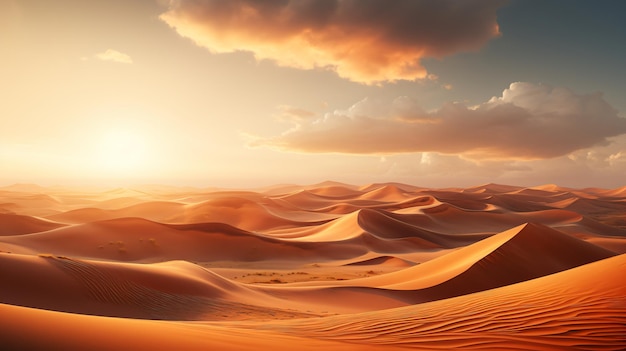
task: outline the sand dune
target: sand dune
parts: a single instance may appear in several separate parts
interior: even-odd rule
[[[292,318],[313,315],[286,308],[293,304],[253,290],[186,261],[174,261],[148,265],[81,260],[50,255],[33,256],[10,254],[0,254],[0,276],[5,286],[0,293],[0,298],[4,303],[50,310],[94,315],[149,319],[192,320],[211,320],[274,317]]]
[[[616,189],[606,190],[601,192],[602,196],[607,197],[621,198],[623,200],[624,197],[626,197],[626,186],[624,186]]]
[[[269,330],[280,330],[291,335],[304,335],[314,339],[330,340],[362,344],[432,350],[466,349],[487,350],[499,349],[516,350],[555,350],[559,349],[610,350],[620,350],[626,348],[626,288],[621,281],[626,271],[626,254],[589,264],[560,273],[480,293],[402,308],[358,314],[296,321],[289,323],[279,322],[265,323],[262,328]],[[258,324],[243,324],[244,328],[259,328]]]
[[[309,226],[298,229],[280,230],[269,232],[271,236],[287,240],[303,242],[329,242],[344,243],[348,245],[358,244],[373,252],[384,253],[396,253],[412,251],[428,250],[459,247],[486,237],[485,235],[453,235],[437,233],[398,219],[388,212],[369,209],[360,209],[335,220],[316,226]]]
[[[311,193],[320,196],[332,198],[337,199],[341,199],[358,197],[363,195],[362,191],[357,190],[352,187],[348,185],[342,184],[336,184],[338,185],[333,185],[317,186],[313,187],[308,190]]]
[[[276,213],[271,212],[269,208],[264,206],[257,201],[235,197],[223,197],[197,204],[189,205],[178,215],[174,215],[167,219],[166,222],[177,223],[223,222],[247,230],[264,230],[279,227],[292,227],[306,225],[307,223],[283,217]]]
[[[604,201],[596,199],[572,198],[563,201],[552,203],[551,206],[570,210],[585,215],[596,213],[604,213],[608,211],[622,211],[626,210],[626,203],[618,201]]]
[[[425,196],[418,195],[402,189],[402,187],[395,185],[381,185],[375,186],[371,185],[360,191],[344,188],[332,187],[320,189],[301,189],[285,195],[273,197],[280,203],[285,203],[292,207],[310,211],[340,213],[345,214],[361,208],[382,208],[394,209],[403,208],[420,205],[426,205],[432,202],[432,198]]]
[[[329,259],[342,259],[363,255],[368,249],[354,245],[326,245],[322,243],[312,243],[288,241],[249,232],[221,223],[206,223],[175,225],[164,224],[137,218],[122,218],[60,228],[45,232],[16,236],[4,236],[2,242],[22,247],[31,252],[51,253],[57,255],[123,261],[157,262],[181,259],[204,262],[213,261],[237,261],[248,262],[268,260],[291,260],[298,259],[304,262]]]
[[[105,200],[94,202],[94,206],[99,209],[108,210],[112,210],[119,209],[142,203],[144,200],[140,197],[136,197],[120,195],[121,196],[114,196],[109,198]]]
[[[305,210],[315,211],[327,207],[338,204],[345,203],[342,201],[351,198],[351,196],[347,196],[331,197],[319,195],[316,194],[307,190],[299,190],[297,191],[286,195],[275,197],[278,203],[285,203],[289,206]],[[370,205],[375,205],[379,203],[375,201],[360,201],[361,205],[369,204]]]
[[[59,213],[53,215],[47,216],[48,219],[57,221],[69,224],[76,224],[87,223],[96,221],[112,219],[117,217],[114,211],[97,208],[83,208],[79,209],[71,210],[65,212]]]
[[[4,346],[35,350],[77,349],[108,350],[124,348],[181,349],[191,350],[213,348],[228,350],[253,350],[269,347],[279,350],[325,348],[331,350],[453,349],[457,348],[483,350],[502,349],[521,350],[586,349],[619,350],[626,347],[626,340],[622,337],[626,331],[626,291],[620,279],[626,272],[626,256],[622,255],[542,278],[488,291],[435,302],[388,310],[342,316],[284,321],[217,324],[188,324],[177,322],[161,322],[86,316],[18,307],[1,304],[0,309],[2,316],[0,332]]]
[[[420,192],[422,190],[427,190],[424,188],[412,185],[392,182],[386,183],[374,183],[358,187],[359,191],[369,192],[377,189],[384,188],[394,188],[399,190],[403,192],[412,193]]]
[[[421,279],[397,279],[401,282],[394,282],[384,287],[394,289],[412,289],[421,288],[415,298],[419,301],[434,300],[462,295],[528,280],[565,270],[598,260],[613,256],[612,252],[582,241],[570,237],[549,228],[533,224],[528,224],[512,229],[448,255],[455,255],[454,271],[448,268],[440,267],[430,270],[438,272],[457,272],[457,269],[464,269],[462,273],[439,283],[422,288],[426,283]],[[433,265],[451,258],[444,256],[438,259],[431,261]],[[490,250],[492,244],[498,244],[497,248],[483,256],[484,252]],[[467,263],[472,263],[468,269],[463,268]],[[434,283],[431,276],[427,283]]]
[[[165,221],[169,218],[179,214],[184,208],[186,204],[166,201],[150,201],[146,202],[135,203],[129,206],[121,206],[120,208],[110,209],[94,207],[90,208],[82,208],[68,211],[48,216],[47,218],[53,220],[70,224],[77,224],[118,218],[137,217],[155,221]],[[127,198],[117,198],[113,200],[121,200],[117,205],[125,204],[129,201]],[[104,207],[112,207],[111,201],[108,201]]]
[[[508,193],[517,191],[523,189],[522,187],[507,185],[491,183],[470,187],[462,190],[463,193],[486,193],[491,194],[504,193]]]
[[[354,262],[345,265],[358,266],[383,266],[381,265],[390,266],[388,265],[399,267],[409,267],[415,265],[415,263],[395,257],[391,256],[380,256],[375,258]]]
[[[400,187],[392,185],[385,185],[370,191],[360,196],[364,199],[369,199],[381,201],[394,202],[400,202],[407,199],[412,197],[412,194],[401,189]]]
[[[64,226],[63,224],[23,215],[4,214],[0,213],[0,235],[16,235],[40,232],[50,230]]]
[[[381,306],[387,307],[442,299],[485,290],[539,277],[575,267],[590,262],[612,256],[611,252],[540,225],[527,224],[507,231],[457,251],[409,269],[374,277],[347,281],[329,282],[316,282],[293,284],[289,287],[308,287],[312,289],[295,289],[281,288],[279,295],[286,296],[293,301],[314,301],[335,312],[346,310],[367,310]],[[395,267],[406,267],[398,258],[386,258],[384,260],[376,259],[357,264],[387,264],[393,260]],[[334,295],[333,301],[325,304],[318,301],[330,292]],[[273,288],[261,290],[271,295],[277,292]]]
[[[433,232],[414,225],[407,221],[400,220],[392,214],[381,211],[367,210],[360,210],[358,218],[358,224],[369,233],[382,238],[393,240],[408,239],[412,239],[421,246],[426,247],[445,248],[458,247],[484,238],[484,236],[469,235],[465,236],[458,236]]]
[[[376,294],[381,294],[380,288],[387,290],[386,295],[405,302],[414,303],[443,299],[490,289],[536,278],[569,269],[616,255],[610,251],[581,240],[576,239],[545,226],[534,224],[526,224],[503,232],[461,249],[416,266],[392,273],[349,281],[333,282],[333,286],[377,288]],[[299,286],[330,286],[324,282],[310,282],[295,284]]]
[[[528,199],[524,199],[523,196],[517,196],[507,193],[503,193],[505,194],[493,195],[488,199],[489,203],[508,211],[521,213],[526,212],[539,211],[551,209],[552,207],[547,204],[540,202],[528,201]]]
[[[2,207],[8,209],[3,212],[15,213],[23,215],[34,216],[38,216],[42,217],[60,212],[56,209],[62,204],[59,200],[49,195],[43,194],[32,194],[21,192],[11,192],[7,193],[1,193],[2,201],[0,201]]]
[[[551,350],[558,349],[616,350],[626,349],[626,291],[622,282],[626,267],[626,189],[572,189],[549,184],[529,188],[492,183],[469,188],[428,189],[394,182],[359,186],[329,181],[307,186],[283,185],[254,190],[204,189],[146,186],[108,190],[48,188],[26,183],[0,188],[0,342],[11,349],[48,350],[85,349],[93,350],[138,349],[303,350],[325,348],[332,350],[471,349]]]

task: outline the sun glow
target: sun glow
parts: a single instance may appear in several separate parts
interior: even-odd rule
[[[146,139],[141,135],[128,130],[112,130],[103,134],[98,142],[97,162],[108,175],[129,175],[145,169],[148,165],[147,159],[149,154]]]

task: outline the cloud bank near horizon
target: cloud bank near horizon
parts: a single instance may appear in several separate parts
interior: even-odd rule
[[[575,151],[599,145],[608,145],[609,139],[626,133],[626,119],[619,116],[617,111],[603,99],[600,93],[579,95],[566,88],[519,82],[511,84],[502,94],[476,106],[469,107],[459,103],[449,103],[434,111],[424,111],[415,100],[407,97],[400,97],[388,103],[367,99],[358,102],[346,110],[337,110],[318,117],[287,118],[295,125],[281,135],[267,138],[257,138],[251,141],[250,146],[266,146],[285,151],[312,153],[335,153],[377,155],[389,155],[406,153],[429,152],[452,155],[459,155],[467,159],[480,160],[531,160],[552,158],[567,155]]]
[[[427,79],[429,74],[420,62],[425,57],[439,58],[461,52],[478,50],[491,39],[500,35],[495,12],[504,3],[499,0],[463,1],[448,0],[430,1],[408,0],[277,0],[171,0],[167,11],[161,15],[161,19],[183,36],[215,53],[226,53],[240,51],[252,52],[256,58],[272,60],[279,65],[303,69],[324,68],[336,71],[339,76],[357,82],[372,84],[388,81]]]

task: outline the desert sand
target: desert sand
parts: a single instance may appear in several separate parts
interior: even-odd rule
[[[358,185],[328,182],[307,186],[287,185],[245,190],[177,188],[151,185],[109,190],[74,189],[23,184],[0,187],[0,344],[11,350],[310,350],[322,348],[329,350],[439,350],[462,349],[497,350],[626,350],[626,189],[572,189],[550,184],[530,188],[496,184],[464,188],[432,189],[397,183]]]

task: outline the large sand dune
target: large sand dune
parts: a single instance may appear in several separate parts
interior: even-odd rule
[[[9,349],[58,350],[170,349],[279,350],[328,348],[332,350],[447,349],[559,349],[626,350],[626,255],[626,191],[619,189],[574,189],[548,185],[530,188],[492,184],[463,189],[429,189],[395,183],[358,186],[331,181],[308,186],[284,185],[255,190],[196,189],[152,186],[107,190],[47,188],[26,183],[0,188],[0,340]]]

